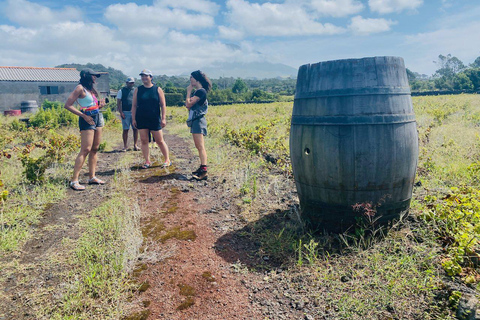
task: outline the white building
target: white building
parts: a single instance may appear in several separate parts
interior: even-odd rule
[[[80,72],[74,68],[48,68],[26,67],[0,67],[0,111],[12,109],[19,109],[21,102],[28,100],[35,100],[39,106],[45,100],[65,102],[70,94],[79,82],[80,76]],[[97,91],[104,97],[109,95],[109,81],[108,73],[101,71],[102,75],[97,81]]]

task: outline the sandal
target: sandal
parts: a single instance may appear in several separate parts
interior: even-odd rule
[[[69,184],[72,189],[76,191],[83,191],[85,190],[85,186],[82,185],[78,182],[80,181],[71,181],[70,184]]]
[[[94,177],[88,180],[88,184],[104,185],[105,183],[104,181],[97,178],[98,177]]]
[[[151,167],[151,163],[149,162],[145,162],[147,163],[143,164],[141,168],[143,169],[147,169]]]
[[[171,166],[171,161],[167,161],[169,162],[163,162],[165,163],[161,166],[163,167],[167,167]]]

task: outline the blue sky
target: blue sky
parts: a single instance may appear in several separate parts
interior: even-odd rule
[[[297,68],[303,64],[336,59],[388,55],[401,56],[411,70],[430,75],[437,69],[434,62],[439,54],[452,54],[468,64],[480,55],[480,1],[476,0],[272,0],[268,1],[238,0],[217,1],[211,0],[148,0],[134,2],[122,1],[66,0],[62,1],[40,0],[4,0],[0,5],[0,65],[37,66],[50,66],[73,62],[79,63],[94,62],[120,69],[128,74],[136,74],[143,68],[152,69],[155,74],[175,75],[225,62],[265,62],[281,63]]]

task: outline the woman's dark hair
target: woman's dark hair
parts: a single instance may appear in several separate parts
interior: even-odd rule
[[[192,71],[191,75],[195,80],[199,81],[204,89],[208,92],[211,90],[212,86],[212,84],[210,80],[202,71],[198,70],[193,72]]]
[[[94,83],[92,77],[92,75],[88,74],[83,76],[82,76],[79,81],[82,86],[92,93],[98,98],[99,97],[98,93],[94,87]]]

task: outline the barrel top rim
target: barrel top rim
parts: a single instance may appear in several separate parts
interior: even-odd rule
[[[354,58],[349,58],[341,59],[329,60],[312,63],[308,63],[301,66],[301,67],[314,65],[321,64],[331,63],[338,62],[350,61],[354,61],[371,60],[379,58],[391,58],[401,60],[403,61],[404,59],[402,57],[398,56],[370,56],[372,57]]]

